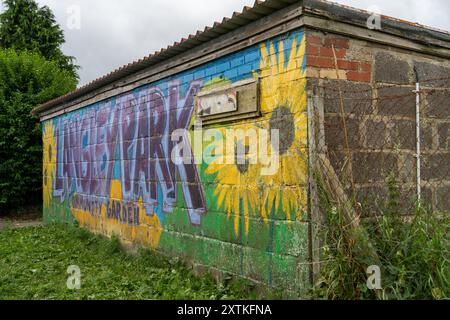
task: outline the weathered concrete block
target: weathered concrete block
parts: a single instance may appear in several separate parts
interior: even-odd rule
[[[433,202],[433,190],[429,187],[423,187],[421,191],[421,201],[424,205],[429,207],[434,205]]]
[[[414,215],[417,202],[418,199],[417,188],[416,186],[412,187],[400,187],[400,198],[399,209],[401,214],[408,215]]]
[[[412,69],[408,62],[397,57],[393,55],[383,52],[378,52],[375,57],[375,81],[383,83],[406,84],[411,82],[411,75]]]
[[[388,177],[391,173],[398,173],[397,160],[397,156],[394,154],[381,152],[367,153],[364,152],[354,153],[353,160],[353,170],[354,178],[356,183],[364,183],[385,182]]]
[[[274,235],[275,241],[279,247],[279,251],[286,255],[296,257],[301,260],[302,258],[305,263],[308,262],[305,260],[308,254],[308,245],[309,229],[309,225],[306,223],[295,221],[296,222],[284,221],[277,221],[276,224],[277,230]],[[295,231],[293,232],[293,236],[284,231],[289,228]]]
[[[357,189],[356,196],[357,202],[361,204],[362,208],[362,217],[366,218],[381,214],[386,205],[386,201],[388,192],[387,191],[387,187],[372,186],[370,187],[362,187]]]
[[[385,214],[389,207],[390,198],[387,185],[385,186],[375,186],[359,188],[357,192],[357,200],[362,206],[362,217],[370,217],[374,215]],[[399,192],[400,196],[398,206],[399,213],[406,215],[413,215],[417,201],[417,189],[414,187],[403,187],[399,184]],[[432,204],[432,194],[430,189],[424,189],[422,195],[422,197],[425,203]]]
[[[422,167],[422,177],[425,181],[430,180],[442,180],[446,177],[450,177],[450,153],[443,153],[439,154],[435,154],[427,155],[423,156]]]
[[[385,122],[379,121],[370,120],[365,123],[366,130],[365,132],[366,144],[368,148],[381,149],[386,147],[386,130],[387,128]]]
[[[447,123],[439,125],[438,129],[439,143],[439,147],[440,149],[449,150],[450,152],[450,123]]]
[[[450,211],[450,187],[446,186],[445,186],[438,188],[436,193],[437,203],[437,209],[439,210],[446,211]]]
[[[416,159],[413,155],[409,153],[407,153],[399,155],[399,163],[398,161],[399,172],[398,179],[400,183],[415,183],[416,181],[417,173],[416,166],[417,168],[417,163]]]
[[[450,68],[435,64],[424,62],[414,61],[414,67],[417,72],[419,80],[423,85],[433,87],[450,87]]]
[[[416,150],[416,122],[412,121],[404,120],[395,120],[397,121],[392,121],[393,127],[390,131],[391,137],[391,146],[396,149],[409,150]]]
[[[325,82],[327,89],[326,93],[325,91],[324,107],[326,113],[341,113],[341,103],[339,91],[340,90],[342,94],[345,113],[361,115],[371,114],[373,112],[372,103],[372,89],[370,85],[346,81],[332,80]]]
[[[416,114],[416,95],[412,92],[414,88],[396,87],[383,87],[378,90],[379,97],[378,106],[378,110],[381,115],[395,115],[408,117],[415,118]]]
[[[422,150],[426,151],[430,151],[434,149],[433,140],[433,130],[432,125],[431,123],[427,123],[423,124],[422,122],[421,129],[421,142]]]
[[[433,91],[426,95],[426,103],[425,112],[426,116],[431,118],[446,119],[450,119],[450,90],[446,91]]]
[[[352,160],[348,160],[348,155],[344,150],[340,151],[332,150],[332,149],[328,152],[328,156],[331,163],[336,174],[341,182],[344,183],[350,180],[348,180],[349,176],[348,171],[348,164]],[[329,174],[326,171],[325,174]]]
[[[308,80],[306,84],[306,90],[309,91],[313,91],[315,95],[318,95],[318,92],[317,92],[319,85],[319,79],[312,77],[308,78]]]
[[[341,149],[346,148],[346,140],[344,126],[342,116],[325,116],[325,134],[327,147],[331,149]],[[360,140],[359,120],[345,117],[347,129],[349,147],[352,149],[357,149],[361,147]]]

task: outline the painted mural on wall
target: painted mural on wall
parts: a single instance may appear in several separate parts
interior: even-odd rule
[[[307,196],[304,186],[307,175],[307,167],[304,155],[307,141],[307,124],[306,111],[307,99],[305,90],[306,80],[302,66],[305,48],[305,40],[297,42],[298,38],[293,38],[292,42],[285,52],[283,40],[276,43],[269,41],[260,45],[261,58],[259,72],[254,76],[261,77],[261,110],[263,117],[257,123],[235,124],[233,128],[246,131],[252,127],[261,127],[270,131],[274,129],[279,130],[280,136],[280,143],[276,148],[269,143],[268,154],[275,152],[280,156],[280,162],[279,170],[273,175],[261,175],[261,163],[244,165],[235,164],[220,164],[212,163],[207,169],[207,173],[217,173],[217,188],[215,194],[218,198],[218,207],[224,206],[228,216],[234,215],[235,234],[239,234],[239,226],[240,216],[235,213],[243,212],[245,234],[249,233],[249,217],[251,213],[260,215],[267,223],[273,212],[278,211],[281,205],[288,221],[292,220],[292,213],[300,220],[302,216],[302,209],[306,208]],[[242,140],[235,143],[247,144],[249,142]]]
[[[193,258],[203,264],[220,266],[218,261],[226,254],[231,261],[229,266],[223,265],[223,269],[233,269],[237,263],[240,270],[226,270],[238,273],[254,272],[245,267],[245,247],[265,261],[264,265],[268,271],[258,275],[271,283],[276,268],[287,271],[298,260],[298,256],[307,252],[290,252],[289,246],[307,247],[306,225],[302,221],[307,205],[306,183],[307,179],[307,136],[305,65],[305,40],[303,31],[297,31],[252,47],[160,82],[142,87],[127,93],[43,123],[44,161],[44,211],[47,220],[72,220],[93,231],[107,235],[118,234],[122,239]],[[174,163],[171,158],[176,144],[171,138],[173,131],[180,129],[190,130],[195,117],[195,101],[197,93],[218,83],[230,83],[249,78],[260,78],[262,117],[219,126],[217,130],[258,128],[280,131],[280,145],[269,145],[266,152],[279,154],[280,164],[277,174],[265,176],[260,175],[261,164],[243,164],[200,163],[196,160],[190,133],[181,138],[189,142],[187,152],[191,162]],[[233,262],[233,254],[227,244],[241,246],[242,251]],[[248,145],[248,139],[235,140],[236,145]],[[203,148],[213,148],[216,141],[208,144],[204,143]],[[213,240],[207,252],[205,243]],[[299,236],[299,228],[306,233]]]

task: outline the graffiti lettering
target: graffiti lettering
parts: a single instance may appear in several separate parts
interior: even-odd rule
[[[206,214],[206,204],[197,167],[194,160],[188,163],[175,163],[171,161],[171,155],[175,145],[171,138],[171,133],[180,129],[188,129],[194,106],[194,98],[201,86],[201,82],[193,81],[185,96],[181,98],[179,82],[169,83],[167,96],[159,87],[145,88],[100,104],[92,110],[58,119],[56,126],[58,158],[54,186],[54,197],[62,201],[69,201],[74,208],[84,210],[94,215],[100,213],[102,205],[108,205],[108,218],[114,218],[124,223],[139,224],[139,208],[128,205],[142,199],[147,215],[153,215],[158,207],[165,213],[171,213],[177,201],[178,182],[181,189],[191,223],[200,226],[202,215]],[[122,187],[122,198],[120,202],[115,199],[109,199],[113,179],[120,179]],[[194,158],[192,148],[186,151]]]

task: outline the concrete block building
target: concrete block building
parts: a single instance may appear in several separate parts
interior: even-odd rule
[[[165,254],[182,258],[200,269],[243,277],[261,285],[285,289],[301,296],[310,286],[318,263],[315,224],[319,219],[317,188],[312,172],[318,168],[329,178],[333,187],[341,196],[356,199],[360,216],[379,214],[389,193],[389,179],[398,185],[401,208],[405,215],[419,199],[433,210],[450,212],[450,33],[319,0],[269,0],[261,1],[160,51],[127,65],[68,94],[36,107],[33,112],[42,120],[44,151],[44,215],[47,222],[77,222],[81,227],[109,236],[116,234],[126,243],[155,249]],[[238,150],[244,150],[244,156],[236,156]],[[276,160],[276,170],[269,171]]]

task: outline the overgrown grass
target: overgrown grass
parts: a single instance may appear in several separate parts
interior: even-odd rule
[[[189,300],[206,299],[245,299],[254,298],[245,287],[228,284],[217,285],[210,277],[198,277],[176,260],[171,261],[151,251],[141,250],[136,254],[130,254],[123,251],[117,237],[110,240],[78,228],[60,225],[16,230],[7,229],[0,232],[0,299],[109,299],[185,299]],[[81,289],[74,291],[67,289],[67,267],[75,265],[81,268]]]
[[[322,195],[321,200],[327,214],[327,222],[322,235],[326,240],[323,252],[323,263],[320,279],[316,285],[314,294],[317,298],[349,300],[360,299],[392,299],[407,300],[450,299],[450,220],[448,214],[439,214],[426,209],[423,204],[417,206],[416,212],[407,217],[401,214],[398,187],[394,179],[389,181],[389,195],[385,209],[380,216],[362,222],[368,235],[368,239],[376,252],[378,265],[381,269],[382,290],[369,290],[367,286],[367,267],[376,262],[360,254],[360,249],[367,244],[356,241],[351,229],[345,222],[342,211],[333,203],[327,195]]]

